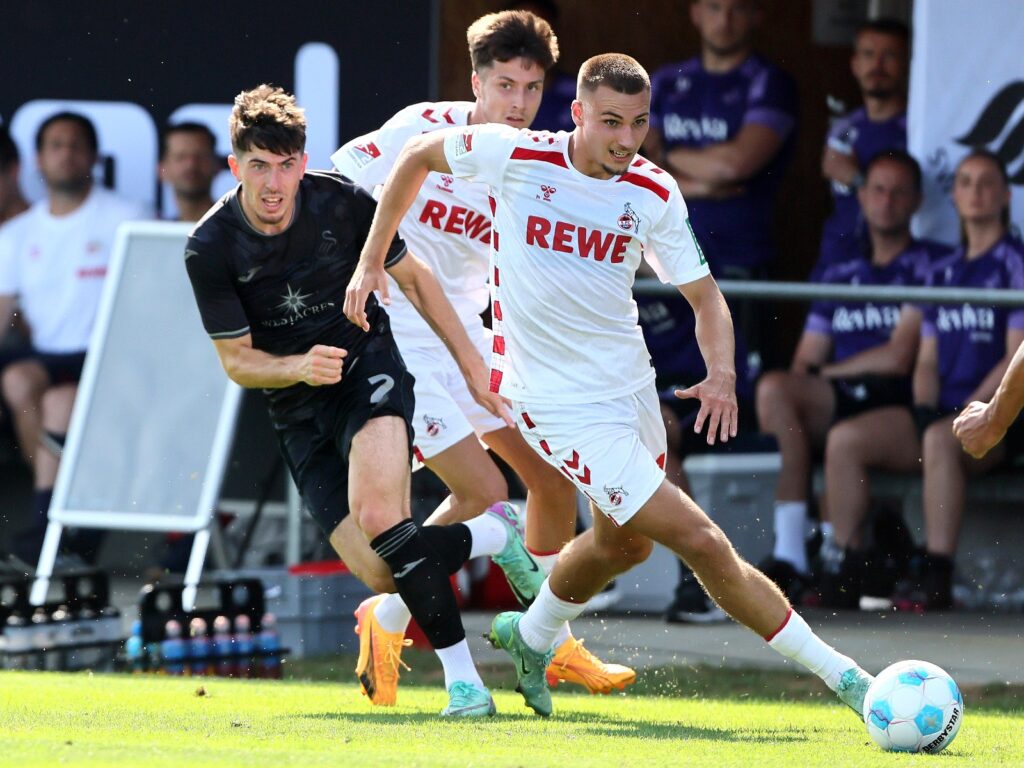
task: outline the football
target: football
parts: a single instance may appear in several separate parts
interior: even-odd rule
[[[938,753],[953,742],[961,726],[964,714],[963,698],[955,681],[940,667],[925,661],[907,660],[890,665],[877,676],[867,692],[864,703],[864,719],[871,737],[882,749],[890,751]]]

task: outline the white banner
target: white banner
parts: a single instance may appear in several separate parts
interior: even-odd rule
[[[925,178],[925,201],[915,221],[915,234],[953,244],[958,240],[958,222],[949,194],[956,164],[972,147],[986,148],[998,154],[1007,165],[1013,187],[1012,219],[1020,229],[1024,223],[1024,57],[1021,53],[1021,42],[1024,38],[1024,2],[1013,0],[915,0],[914,25],[908,124],[908,149],[921,163]]]

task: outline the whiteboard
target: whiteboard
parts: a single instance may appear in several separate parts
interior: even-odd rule
[[[118,232],[57,478],[49,520],[71,526],[158,531],[195,531],[205,528],[212,518],[239,408],[241,389],[226,377],[212,343],[203,328],[184,263],[184,250],[191,223],[131,222],[122,225]]]

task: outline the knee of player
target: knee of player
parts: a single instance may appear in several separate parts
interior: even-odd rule
[[[692,565],[697,564],[709,564],[713,563],[727,553],[730,547],[728,540],[720,529],[712,521],[708,520],[690,526],[678,535],[676,551],[684,560]]]
[[[601,547],[601,554],[603,558],[617,566],[617,571],[621,572],[629,569],[645,561],[650,555],[653,550],[653,541],[644,537],[632,537],[634,538],[617,539],[613,542],[608,542]]]
[[[396,525],[402,520],[402,510],[398,507],[385,503],[379,499],[368,499],[364,500],[354,500],[350,505],[350,510],[363,534],[372,539]]]

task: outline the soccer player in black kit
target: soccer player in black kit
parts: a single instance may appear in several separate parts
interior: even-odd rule
[[[237,95],[229,123],[233,152],[228,164],[240,184],[207,212],[188,240],[184,259],[205,327],[230,378],[242,386],[263,389],[282,453],[310,511],[350,570],[376,592],[398,591],[434,647],[444,667],[450,703],[441,715],[470,716],[494,714],[494,703],[473,665],[449,578],[470,556],[521,553],[521,571],[537,570],[515,529],[503,518],[485,515],[463,524],[421,528],[411,522],[409,493],[414,381],[405,368],[391,334],[386,313],[371,294],[366,303],[367,322],[362,329],[350,323],[342,312],[345,292],[377,206],[369,194],[333,172],[306,172],[305,117],[291,94],[265,84]],[[388,271],[450,349],[479,403],[512,424],[502,400],[487,390],[488,370],[429,268],[408,252],[396,235],[385,260]],[[358,671],[363,690],[376,704],[393,704],[397,667],[387,662],[400,651],[363,627]],[[540,587],[538,583],[521,586],[526,594]]]

